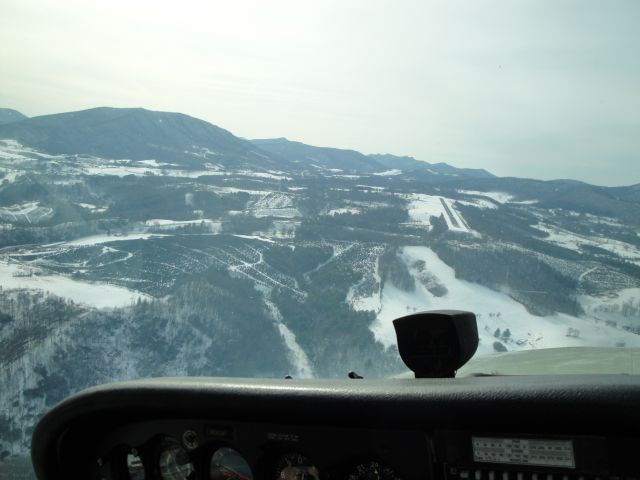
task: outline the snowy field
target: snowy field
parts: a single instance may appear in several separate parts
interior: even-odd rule
[[[289,181],[294,179],[284,174],[284,172],[274,171],[259,172],[248,170],[238,170],[233,172],[234,174],[258,178],[262,178],[282,181],[284,180]]]
[[[502,192],[486,192],[470,190],[456,190],[460,193],[470,195],[485,197],[489,198],[500,204],[509,203],[513,200],[513,196],[509,194]]]
[[[458,193],[482,197],[490,199],[499,204],[503,204],[507,203],[525,205],[532,205],[538,203],[538,200],[526,200],[518,201],[514,200],[514,196],[510,194],[504,192],[500,192],[494,191],[486,192],[471,190],[457,190]],[[471,202],[476,202],[481,199],[467,200]],[[478,203],[478,205],[483,205],[482,203]],[[484,208],[493,208],[487,206]],[[495,205],[492,207],[495,208]]]
[[[256,240],[261,241],[266,243],[275,244],[276,242],[270,238],[258,235],[249,235],[237,234],[233,234],[234,237],[251,240]]]
[[[466,205],[482,209],[497,209],[498,207],[493,201],[483,198],[475,198],[471,199],[461,200],[456,200],[456,204]]]
[[[145,233],[129,233],[131,234],[113,235],[100,234],[80,238],[66,242],[55,243],[47,245],[42,245],[45,247],[61,245],[68,246],[89,246],[120,241],[139,240],[144,240],[155,237],[161,237],[166,236],[161,234]]]
[[[579,298],[580,304],[589,316],[606,321],[613,321],[622,324],[630,324],[640,329],[640,288],[629,288],[615,292],[611,292],[605,295],[595,296],[590,296],[584,295]]]
[[[410,194],[401,196],[409,200],[408,213],[412,223],[429,227],[431,226],[430,217],[438,217],[443,216],[450,231],[472,233],[462,215],[455,209],[453,200],[444,197],[422,194]]]
[[[617,256],[634,263],[640,266],[640,249],[628,243],[604,237],[584,236],[553,225],[538,223],[535,228],[549,234],[544,240],[581,253],[581,245],[597,247],[607,251]]]
[[[14,183],[21,173],[20,171],[4,168],[0,168],[0,173],[2,176],[0,179],[0,185],[5,184],[9,184]]]
[[[50,155],[24,146],[13,140],[0,140],[0,169],[4,174],[4,178],[0,178],[0,182],[5,179],[10,183],[14,182],[17,176],[25,171],[14,170],[18,166],[27,170],[35,167],[34,161],[38,159],[44,159],[51,160],[49,164],[64,168],[64,172],[69,175],[112,176],[122,177],[130,175],[139,176],[164,176],[195,179],[204,176],[240,176],[283,181],[292,179],[283,172],[270,170],[262,171],[254,171],[243,169],[238,170],[226,169],[222,165],[211,163],[204,163],[203,169],[193,170],[178,169],[176,164],[161,162],[154,159],[141,160],[123,159],[109,159],[87,155],[76,156]],[[207,152],[185,152],[204,159],[220,154],[203,148]]]
[[[63,275],[47,274],[38,275],[38,270],[15,263],[0,260],[0,284],[3,289],[37,289],[83,304],[100,308],[109,308],[126,306],[140,299],[151,298],[141,292],[110,284],[82,282]]]
[[[17,141],[12,139],[4,139],[0,141],[0,160],[8,160],[12,161],[14,165],[20,161],[30,161],[34,159],[44,159],[55,160],[64,159],[64,156],[47,154],[43,152],[24,146]]]
[[[447,265],[428,247],[403,247],[401,256],[416,281],[416,289],[412,293],[401,290],[387,282],[382,290],[367,298],[351,298],[350,302],[354,308],[361,310],[373,310],[378,318],[370,327],[376,338],[387,347],[395,343],[395,333],[391,320],[417,311],[439,309],[456,309],[473,311],[477,314],[480,339],[479,355],[494,353],[493,343],[500,340],[509,351],[531,349],[571,346],[588,346],[611,347],[622,345],[640,347],[640,336],[625,331],[611,326],[590,316],[579,318],[564,314],[542,317],[532,315],[520,304],[507,295],[457,278],[453,269]],[[426,275],[447,287],[448,293],[439,297],[432,294],[420,280]],[[494,334],[498,328],[503,332],[509,328],[509,337],[497,339]],[[425,264],[424,271],[420,270],[421,261]],[[570,330],[578,335],[567,336]]]
[[[280,192],[268,192],[256,200],[248,204],[247,209],[256,217],[267,217],[267,216],[283,218],[292,218],[301,217],[301,214],[297,208],[294,207],[293,195]]]
[[[27,203],[18,204],[5,207],[0,207],[0,220],[10,221],[24,223],[38,223],[46,220],[52,217],[54,213],[53,208],[40,206],[39,202],[25,202]]]

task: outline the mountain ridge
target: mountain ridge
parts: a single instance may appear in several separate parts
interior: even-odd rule
[[[270,168],[274,161],[252,144],[235,136],[230,132],[203,120],[185,114],[173,112],[160,112],[139,108],[96,107],[92,109],[33,117],[16,123],[0,125],[0,138],[14,139],[27,146],[39,149],[52,154],[82,154],[113,158],[124,158],[136,160],[154,159],[175,161],[179,160],[188,166],[197,167],[207,162],[261,168]]]
[[[16,122],[29,118],[27,116],[16,110],[8,108],[0,108],[0,125]]]
[[[214,163],[226,167],[299,171],[320,168],[338,170],[353,173],[373,173],[402,168],[409,173],[430,176],[494,177],[483,169],[461,169],[442,163],[432,164],[409,157],[389,155],[367,155],[355,150],[313,146],[283,138],[246,140],[210,122],[178,112],[156,111],[138,107],[130,108],[96,107],[89,109],[30,117],[21,116],[17,121],[0,124],[0,139],[14,139],[24,145],[52,154],[82,154],[114,159],[178,161],[187,168],[198,168],[207,163]]]

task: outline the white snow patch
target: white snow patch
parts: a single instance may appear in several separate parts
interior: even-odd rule
[[[0,260],[0,283],[3,289],[34,289],[47,291],[54,295],[70,299],[75,302],[101,308],[105,308],[126,306],[140,299],[147,299],[152,298],[145,294],[119,286],[103,283],[93,283],[78,281],[64,275],[47,274],[29,267],[25,267],[21,265]]]
[[[361,209],[355,208],[339,208],[335,209],[332,209],[327,212],[327,215],[332,216],[340,215],[345,214],[351,214],[356,215],[362,213]]]
[[[199,147],[195,145],[192,145],[192,148],[198,149],[193,151],[187,150],[184,151],[185,154],[190,154],[194,156],[206,159],[210,156],[215,156],[222,155],[221,153],[211,150],[205,147]]]
[[[2,172],[4,176],[0,179],[0,185],[7,183],[7,184],[14,183],[18,177],[22,174],[22,172],[15,170],[4,169],[0,169],[0,172]]]
[[[264,196],[273,192],[266,190],[257,190],[245,189],[234,187],[223,187],[212,185],[206,187],[211,191],[215,193],[224,195],[225,194],[242,193],[246,193],[253,196]]]
[[[0,140],[0,159],[7,160],[11,160],[14,166],[16,162],[31,161],[38,158],[53,159],[58,159],[63,157],[54,155],[50,155],[22,145],[17,141],[13,139]]]
[[[380,176],[396,176],[402,174],[402,170],[396,169],[392,169],[381,172],[373,173],[373,175]]]
[[[153,175],[158,175],[159,171],[157,169],[145,167],[123,166],[107,165],[102,166],[86,166],[82,168],[85,174],[96,176],[115,176],[122,177],[130,175],[138,176]]]
[[[110,163],[112,164],[83,166],[81,170],[84,174],[95,176],[115,176],[122,177],[130,175],[139,176],[164,176],[182,178],[189,178],[196,179],[203,176],[216,176],[227,175],[228,173],[215,170],[199,170],[163,169],[151,167],[144,167],[128,165],[121,165]]]
[[[478,198],[479,199],[467,200],[456,200],[456,203],[471,206],[482,209],[496,209],[498,208],[495,203],[489,200]]]
[[[278,327],[279,331],[288,350],[287,356],[290,362],[295,369],[294,375],[299,378],[313,378],[313,371],[310,360],[302,348],[297,341],[294,333],[287,327],[281,314],[276,304],[270,300],[270,289],[263,287],[257,288],[263,293],[265,303],[267,307]]]
[[[442,203],[440,202],[440,198],[441,197],[423,194],[409,194],[404,197],[410,200],[408,211],[409,216],[413,223],[426,226],[430,226],[430,217],[439,217],[444,214]]]
[[[471,195],[481,196],[489,198],[501,204],[512,202],[513,196],[504,192],[486,192],[470,190],[456,190],[460,193]]]
[[[147,160],[142,160],[136,161],[136,163],[147,166],[152,167],[157,167],[155,168],[170,166],[177,166],[177,164],[168,163],[160,162],[154,159],[151,159]]]
[[[96,204],[82,203],[76,203],[76,206],[77,205],[92,212],[93,213],[102,213],[106,211],[108,209],[105,207],[101,207],[94,205]]]
[[[295,375],[298,378],[313,378],[313,371],[308,357],[297,341],[295,335],[284,323],[280,322],[278,326],[279,331],[284,341],[290,352],[289,357],[294,366],[296,367],[297,371]]]
[[[377,186],[361,185],[356,185],[356,187],[370,189],[368,190],[378,191],[382,191],[386,190],[386,187]]]
[[[257,235],[247,235],[235,234],[232,236],[236,237],[246,239],[256,240],[272,244],[277,243],[269,238]]]
[[[42,246],[46,247],[55,245],[78,246],[89,246],[120,241],[139,240],[145,240],[151,238],[168,236],[163,234],[145,233],[130,233],[128,234],[121,234],[109,235],[103,234],[88,236],[65,242],[60,242]]]
[[[259,172],[246,170],[241,170],[234,173],[241,175],[260,178],[265,178],[277,180],[292,180],[292,178],[281,174],[263,172]]]
[[[335,174],[331,176],[333,177],[349,179],[358,179],[362,177],[360,175],[346,174]]]

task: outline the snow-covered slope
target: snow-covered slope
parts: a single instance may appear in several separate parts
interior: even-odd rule
[[[418,311],[438,309],[461,309],[476,312],[481,340],[478,356],[496,352],[494,342],[500,342],[507,350],[517,350],[572,346],[593,346],[612,347],[622,345],[640,347],[640,336],[630,333],[598,320],[595,316],[576,317],[564,314],[543,317],[532,315],[520,304],[507,295],[457,278],[454,270],[443,262],[430,248],[413,246],[401,249],[400,257],[415,280],[415,291],[406,291],[389,282],[383,284],[373,295],[361,298],[355,297],[349,298],[353,307],[362,310],[375,310],[376,320],[371,327],[375,337],[387,347],[395,343],[395,333],[392,323],[393,319]],[[434,295],[428,286],[438,283],[446,287],[447,292],[443,295]],[[596,302],[590,296],[588,302]],[[597,308],[592,305],[591,310]]]
[[[71,300],[77,303],[99,308],[114,307],[120,307],[132,304],[139,299],[147,299],[151,297],[140,292],[115,285],[103,283],[93,283],[75,280],[65,275],[57,275],[45,272],[40,269],[0,260],[0,285],[2,289],[9,290],[19,289],[38,290]]]

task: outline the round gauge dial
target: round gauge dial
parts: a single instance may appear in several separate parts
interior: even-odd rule
[[[209,478],[212,480],[253,480],[253,474],[249,465],[242,455],[232,448],[222,447],[215,451],[211,459],[210,466],[210,473]]]
[[[386,467],[375,461],[372,461],[357,465],[348,477],[348,480],[401,480],[392,469]]]
[[[276,475],[274,480],[319,480],[319,470],[311,463],[307,457],[297,453],[287,453],[280,458],[276,465]]]
[[[189,457],[188,453],[177,442],[173,442],[166,445],[160,454],[158,464],[160,475],[163,480],[192,480],[195,476],[195,468]]]
[[[132,449],[126,456],[126,465],[130,480],[145,480],[145,470],[144,465],[140,456],[136,450]]]

